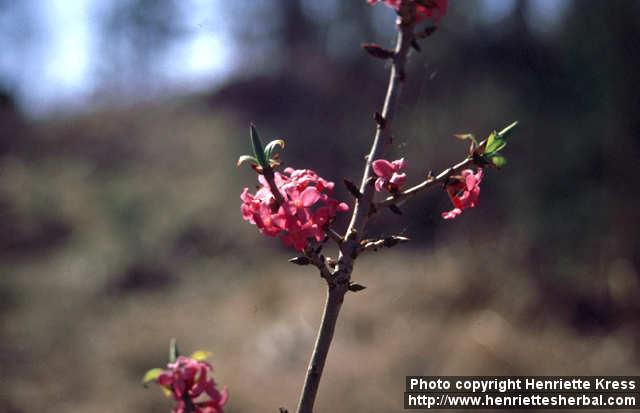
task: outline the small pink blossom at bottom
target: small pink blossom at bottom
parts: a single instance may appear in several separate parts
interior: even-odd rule
[[[448,0],[429,0],[433,6],[427,7],[420,5],[416,5],[416,22],[424,21],[427,18],[431,18],[437,21],[443,17],[446,13],[448,5]],[[400,9],[401,0],[367,0],[368,4],[374,5],[379,2],[381,2],[397,11]]]
[[[303,251],[311,239],[318,241],[323,240],[330,225],[333,221],[338,212],[344,212],[349,209],[348,205],[331,197],[334,187],[334,183],[324,179],[311,170],[286,168],[282,174],[278,172],[274,172],[274,181],[284,200],[283,205],[277,205],[268,183],[262,175],[258,176],[261,186],[253,196],[246,187],[240,197],[242,201],[241,210],[243,219],[257,226],[260,232],[271,237],[279,237],[285,245],[290,246],[299,251]]]
[[[217,403],[213,401],[206,401],[204,402],[192,403],[194,409],[190,412],[201,413],[224,413],[221,406]],[[172,410],[172,413],[187,413],[187,404],[183,401],[179,401],[176,405]]]
[[[169,363],[166,370],[157,377],[156,382],[161,386],[170,391],[176,403],[172,411],[174,413],[182,413],[186,412],[186,398],[190,401],[194,407],[196,413],[223,413],[223,408],[228,398],[228,393],[225,387],[221,392],[217,389],[216,384],[210,374],[213,370],[212,366],[208,363],[182,356],[179,356],[174,363]]]
[[[379,159],[372,162],[372,168],[376,176],[378,177],[375,182],[375,189],[380,192],[384,188],[391,192],[397,192],[406,182],[406,173],[400,173],[398,172],[406,167],[406,161],[402,158],[391,162],[384,159]]]
[[[452,219],[457,217],[466,209],[475,207],[479,203],[480,186],[483,176],[483,170],[479,167],[475,175],[471,169],[462,170],[460,179],[453,183],[447,185],[446,190],[454,207],[452,210],[441,213],[443,219]]]

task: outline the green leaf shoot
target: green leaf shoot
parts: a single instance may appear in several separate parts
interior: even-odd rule
[[[506,146],[506,141],[494,130],[487,139],[487,141],[484,152],[485,155],[490,156],[495,153],[496,153],[502,149]]]
[[[507,162],[506,158],[504,156],[497,154],[498,155],[493,155],[490,159],[492,164],[497,168],[501,168],[505,166]]]
[[[159,375],[163,373],[164,370],[160,368],[155,368],[148,370],[144,375],[142,380],[142,384],[146,387],[147,387],[149,383],[156,380]]]
[[[170,342],[169,353],[169,361],[170,363],[174,363],[178,357],[179,355],[179,351],[176,340],[175,338],[172,338]]]
[[[248,162],[257,165],[259,165],[258,160],[253,156],[247,155],[243,155],[239,157],[237,161],[237,165],[238,167],[245,162]]]
[[[265,147],[264,152],[266,159],[270,160],[272,157],[278,145],[279,147],[280,145],[281,149],[284,149],[285,145],[285,144],[284,140],[280,139],[276,139],[268,143]]]
[[[208,351],[202,350],[197,350],[190,355],[190,359],[191,358],[197,361],[205,361],[211,357],[212,353]]]
[[[256,129],[252,123],[250,129],[250,135],[252,146],[254,153],[256,159],[261,167],[265,169],[269,167],[263,146]]]

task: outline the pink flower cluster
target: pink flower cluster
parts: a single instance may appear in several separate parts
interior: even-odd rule
[[[223,407],[229,397],[225,387],[221,392],[216,388],[216,384],[210,374],[212,371],[212,366],[208,363],[202,361],[198,361],[184,356],[179,356],[174,363],[169,363],[166,370],[158,376],[156,380],[158,384],[171,392],[177,403],[171,413],[184,413],[186,410],[186,399],[190,400],[195,409],[195,413],[223,413]],[[198,401],[194,400],[204,394],[208,396],[208,400]]]
[[[432,4],[432,6],[425,7],[425,6],[417,4],[416,15],[416,22],[424,21],[427,18],[431,18],[437,21],[445,15],[448,5],[448,0],[425,0],[424,4]],[[367,0],[368,3],[373,5],[379,2],[381,2],[397,11],[400,9],[401,0]]]
[[[444,219],[451,219],[455,218],[461,214],[464,209],[475,207],[478,203],[480,191],[480,186],[483,176],[483,170],[479,167],[475,175],[472,170],[468,169],[461,172],[461,178],[455,182],[447,185],[446,189],[449,196],[454,207],[451,211],[443,212],[441,217]]]
[[[332,198],[334,183],[326,180],[319,176],[313,171],[308,169],[295,170],[291,168],[286,168],[283,174],[274,172],[275,185],[279,189],[284,201],[282,205],[278,205],[268,183],[262,174],[258,176],[261,186],[253,196],[246,187],[240,197],[242,201],[241,210],[243,219],[257,226],[261,233],[273,237],[279,236],[285,245],[294,247],[297,251],[303,251],[308,244],[310,239],[321,241],[325,236],[328,227],[338,212],[343,212],[349,209],[348,205]]]
[[[393,193],[397,192],[406,182],[406,173],[400,173],[398,172],[406,167],[406,161],[402,158],[391,162],[383,159],[379,159],[372,162],[372,168],[377,177],[378,177],[375,182],[375,189],[380,192],[384,188]]]

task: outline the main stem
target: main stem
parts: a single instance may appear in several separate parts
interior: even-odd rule
[[[309,364],[305,381],[297,411],[299,413],[311,413],[313,408],[324,366],[333,337],[336,323],[347,288],[342,286],[334,285],[333,287],[329,286],[325,303],[323,316],[311,359]]]
[[[359,243],[365,228],[367,215],[371,207],[374,193],[370,180],[371,176],[371,163],[378,157],[381,150],[381,142],[390,137],[390,129],[395,113],[400,87],[405,77],[404,68],[408,51],[413,37],[413,24],[404,24],[399,24],[399,29],[386,97],[381,115],[384,119],[383,124],[379,124],[369,153],[366,158],[366,162],[360,187],[362,196],[356,201],[349,226],[345,234],[336,269],[330,278],[326,278],[328,289],[323,316],[297,409],[297,413],[312,413],[319,385],[341,307],[349,286],[354,260],[357,256]]]

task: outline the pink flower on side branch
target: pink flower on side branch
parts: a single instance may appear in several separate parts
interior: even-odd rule
[[[475,175],[472,170],[468,169],[462,171],[459,178],[446,186],[446,190],[454,207],[453,209],[442,213],[442,219],[453,219],[460,215],[465,209],[474,207],[478,204],[480,191],[480,186],[483,176],[483,170],[479,167]]]
[[[283,174],[275,171],[274,176],[275,183],[285,201],[278,206],[265,177],[260,174],[259,179],[261,186],[254,196],[245,188],[241,195],[242,204],[241,208],[243,219],[257,226],[261,233],[268,236],[280,238],[286,246],[291,246],[299,251],[303,251],[311,238],[320,241],[324,239],[329,226],[333,221],[338,212],[344,212],[349,209],[348,205],[331,197],[335,183],[326,180],[319,176],[313,170],[286,168]]]
[[[402,158],[391,162],[383,159],[379,159],[372,162],[372,168],[376,176],[378,177],[375,182],[375,189],[380,192],[384,188],[393,193],[398,192],[402,186],[406,183],[406,174],[398,172],[406,167],[406,161]]]
[[[424,0],[422,3],[426,5],[421,5],[414,1],[416,4],[416,22],[421,22],[427,18],[431,18],[437,21],[443,17],[446,13],[448,5],[448,0]],[[401,0],[367,0],[368,3],[372,5],[381,2],[399,12]]]
[[[169,363],[166,370],[157,377],[156,382],[161,386],[168,390],[176,401],[176,404],[171,413],[182,413],[186,411],[186,406],[189,401],[192,404],[196,413],[223,413],[223,408],[228,398],[227,388],[225,388],[221,391],[218,390],[215,382],[210,375],[213,369],[209,363],[182,356],[179,356],[174,363]],[[198,397],[203,400],[197,401]]]

